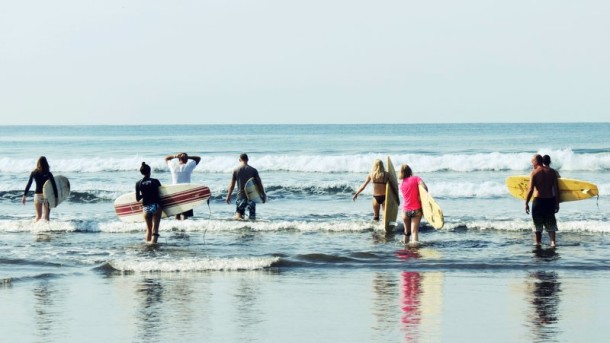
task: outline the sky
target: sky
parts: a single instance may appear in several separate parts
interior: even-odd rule
[[[141,124],[319,124],[510,122],[607,122],[610,117],[610,1],[604,0],[429,0],[301,0],[21,0],[17,1],[0,1],[0,125],[43,124],[79,125],[84,124],[136,125]]]

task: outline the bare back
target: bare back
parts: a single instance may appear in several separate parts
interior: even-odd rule
[[[383,177],[378,179],[373,179],[371,174],[370,176],[373,183],[373,195],[385,195],[386,187],[386,185],[388,177],[386,173],[384,171]]]
[[[555,196],[553,190],[557,183],[557,174],[553,169],[545,167],[540,167],[531,172],[531,182],[534,189],[533,196],[537,198],[554,198]]]

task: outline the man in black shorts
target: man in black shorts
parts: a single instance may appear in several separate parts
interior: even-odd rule
[[[537,247],[541,246],[541,239],[543,227],[548,232],[550,240],[551,247],[556,247],[556,237],[557,225],[555,215],[559,210],[559,192],[557,174],[553,169],[543,166],[543,157],[538,154],[533,156],[532,160],[533,170],[530,176],[529,188],[526,199],[525,208],[526,214],[530,213],[529,203],[533,195],[532,210],[532,217],[534,225],[534,240]]]

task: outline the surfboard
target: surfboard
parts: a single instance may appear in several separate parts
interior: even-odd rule
[[[256,184],[254,176],[248,180],[244,186],[244,190],[248,199],[255,202],[256,203],[263,203],[263,200],[259,191],[258,185]]]
[[[560,195],[560,202],[577,201],[586,199],[597,196],[599,195],[598,186],[589,182],[580,180],[563,178],[558,178],[558,184]],[[506,185],[510,194],[516,198],[523,200],[526,200],[529,184],[530,176],[511,176],[506,179]]]
[[[202,204],[211,197],[210,189],[206,186],[195,184],[176,184],[174,185],[161,186],[159,189],[163,211],[162,217],[167,217],[176,215],[192,209]],[[136,202],[135,192],[120,195],[114,202],[115,211],[121,221],[128,222],[143,222],[144,220],[142,213],[143,209],[141,202]]]
[[[420,183],[419,188],[419,192],[423,215],[427,222],[435,228],[440,230],[444,225],[444,216],[441,208],[434,199],[424,187]]]
[[[59,175],[54,177],[58,194],[57,195],[57,203],[55,197],[55,193],[53,189],[51,180],[46,181],[43,186],[43,195],[48,202],[50,208],[55,208],[61,203],[69,197],[70,193],[70,185],[69,181],[66,177]]]
[[[398,184],[395,170],[391,160],[389,156],[387,158],[387,172],[389,175],[389,180],[386,184],[386,188],[384,208],[383,215],[383,223],[385,231],[388,232],[392,230],[396,226],[396,222],[398,211],[399,202],[398,189]]]

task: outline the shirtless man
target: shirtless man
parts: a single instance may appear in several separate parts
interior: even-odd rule
[[[532,163],[534,169],[531,173],[530,178],[529,188],[526,199],[525,206],[526,214],[530,213],[529,203],[533,195],[532,210],[532,216],[534,224],[534,234],[535,244],[538,248],[541,244],[541,239],[543,228],[546,229],[549,235],[551,248],[556,246],[556,235],[557,227],[555,215],[559,210],[559,192],[554,192],[558,187],[557,173],[552,169],[543,165],[543,157],[538,154],[533,156]]]

